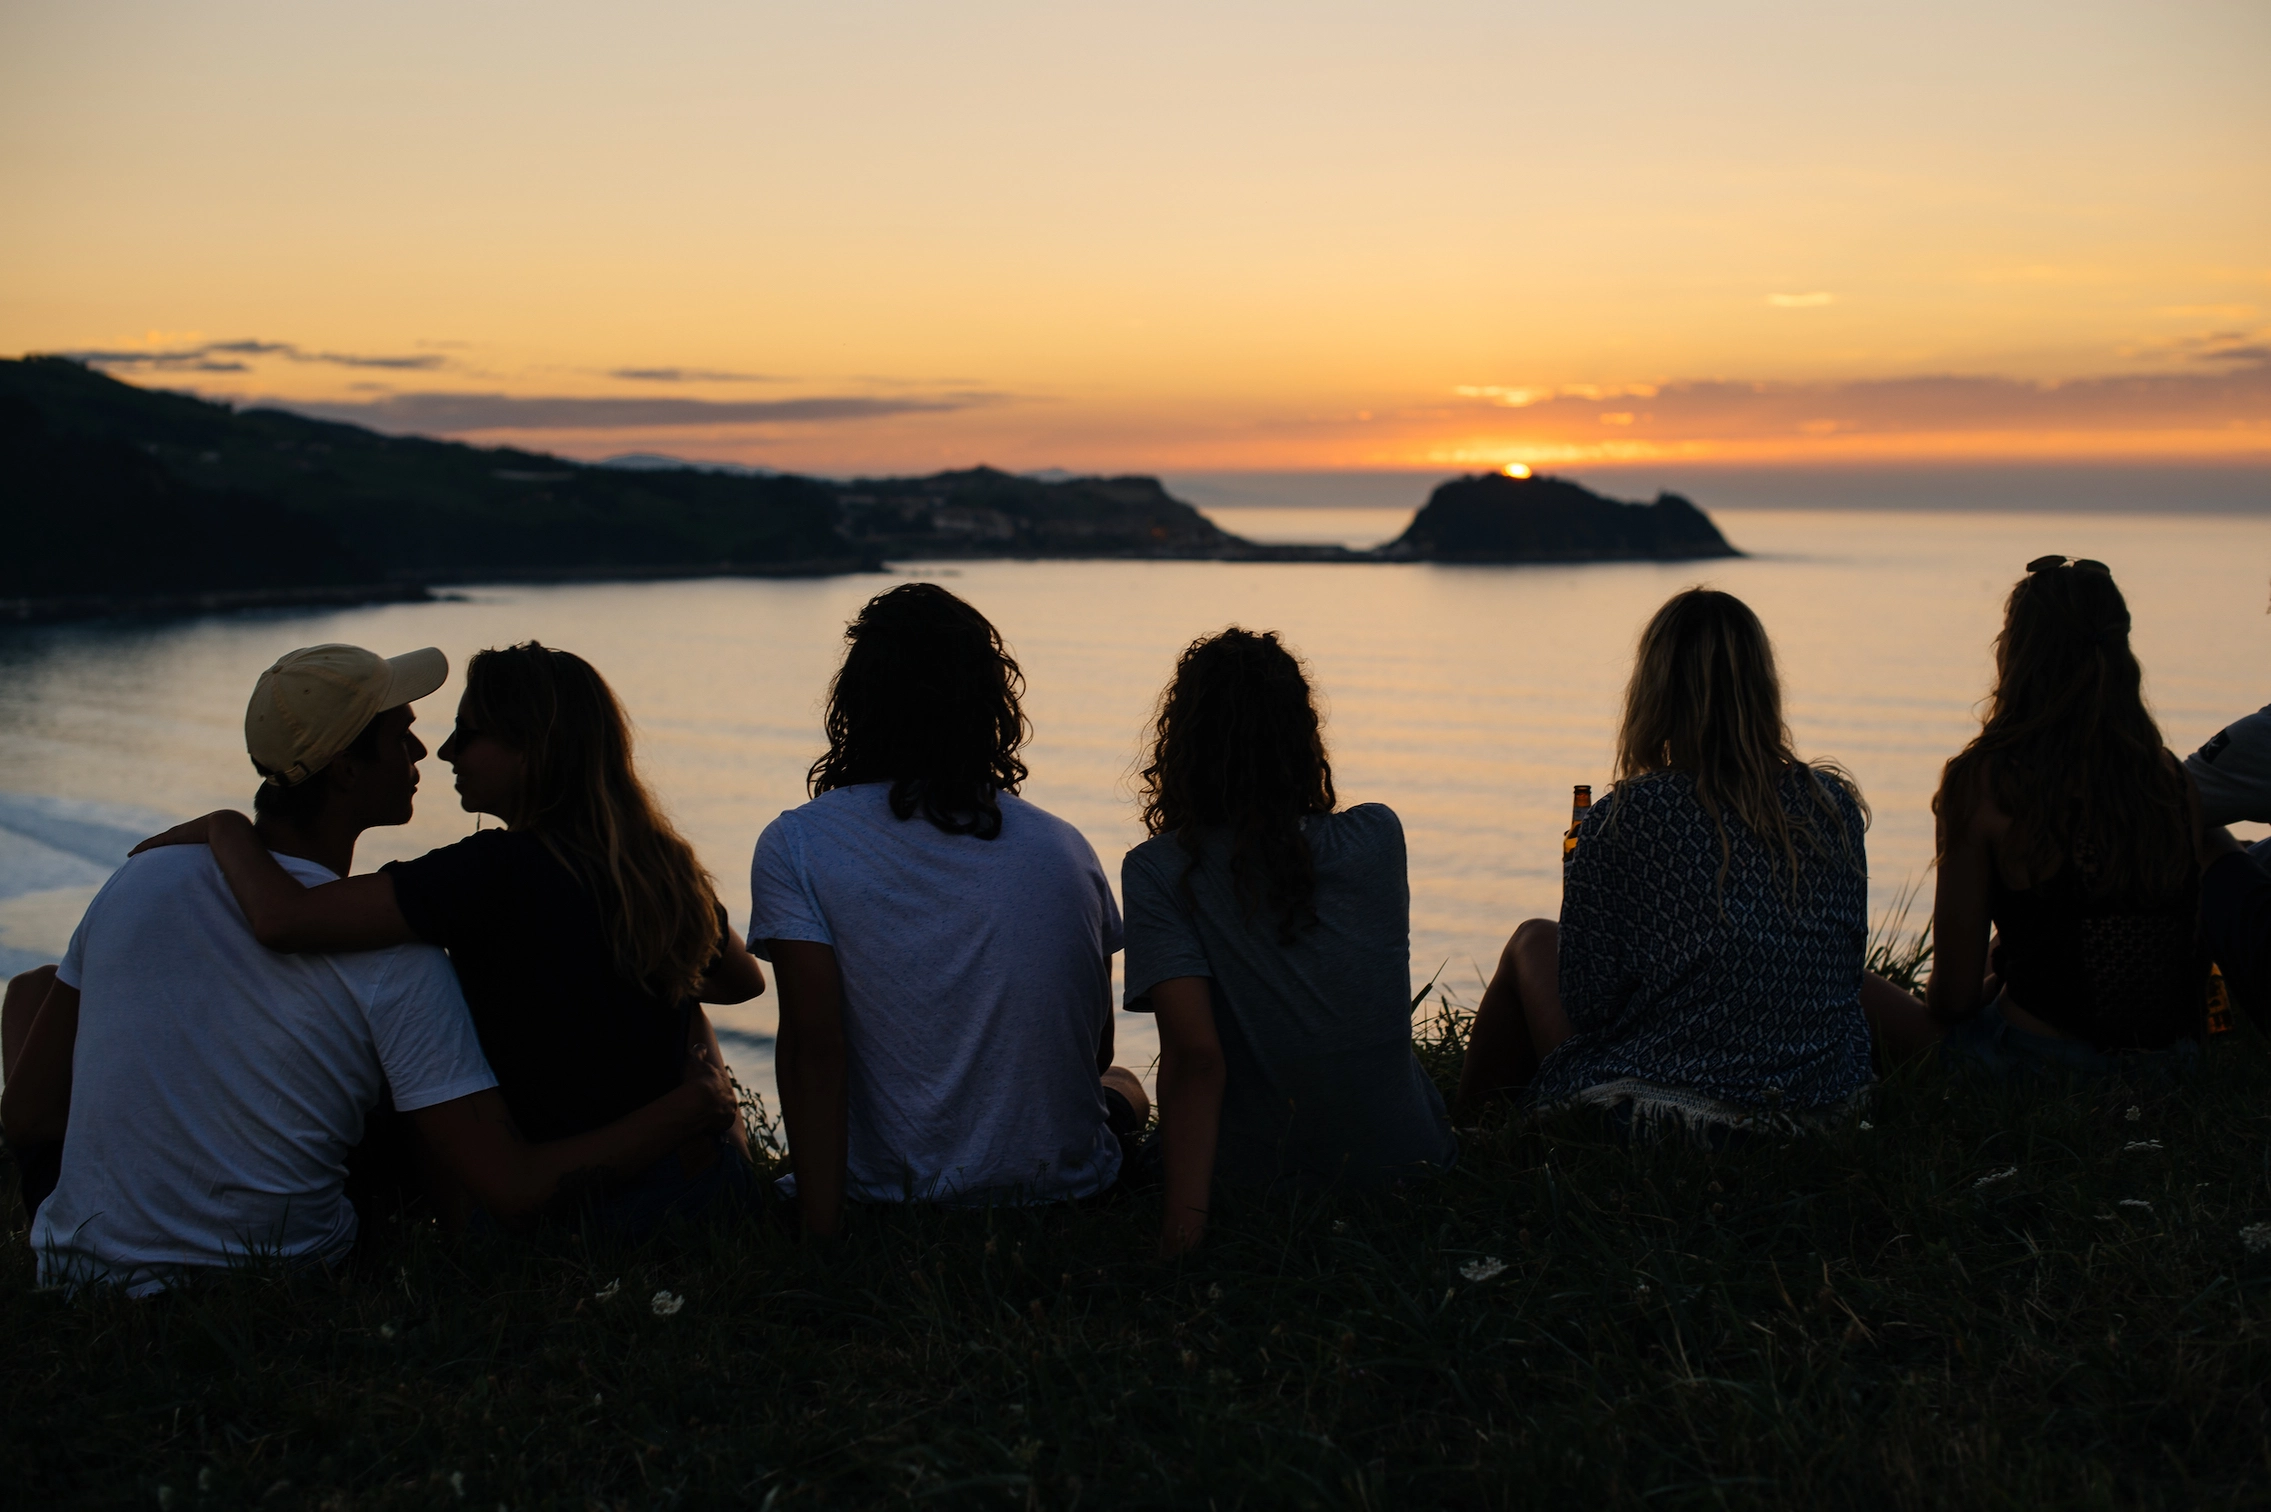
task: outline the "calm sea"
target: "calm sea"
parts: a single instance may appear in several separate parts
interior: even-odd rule
[[[1558,855],[1573,782],[1605,783],[1619,695],[1638,626],[1666,594],[1700,580],[1744,596],[1775,635],[1800,748],[1847,763],[1872,801],[1872,895],[1881,910],[1929,880],[1931,795],[1940,763],[1972,733],[2002,598],[2028,559],[2052,550],[2107,560],[2130,597],[2151,698],[2169,743],[2182,753],[2271,697],[2271,621],[2264,616],[2271,516],[1819,511],[1717,511],[1747,559],[1703,564],[1479,568],[1191,563],[987,563],[902,569],[946,583],[994,618],[1026,669],[1035,734],[1027,796],[1080,826],[1116,880],[1119,855],[1139,838],[1128,780],[1147,713],[1182,644],[1227,622],[1278,629],[1307,657],[1327,703],[1336,776],[1344,802],[1382,800],[1400,811],[1410,840],[1415,986],[1436,971],[1470,1002],[1513,925],[1558,908]],[[819,705],[847,617],[890,576],[805,582],[745,581],[471,589],[435,605],[0,631],[0,963],[13,970],[58,956],[91,893],[141,832],[251,795],[239,721],[252,679],[284,649],[336,639],[390,652],[437,644],[459,665],[475,649],[532,637],[584,653],[608,675],[638,721],[642,766],[745,918],[749,853],[764,823],[802,798],[803,773],[818,749]],[[1217,508],[1225,527],[1264,539],[1375,542],[1400,530],[1408,510]],[[442,765],[429,759],[418,817],[408,828],[366,835],[358,867],[415,854],[469,832]],[[717,1013],[743,1077],[770,1090],[773,1013],[766,1000]],[[1121,1059],[1148,1066],[1156,1047],[1147,1020],[1121,1016]],[[448,730],[456,680],[420,709],[429,744]]]

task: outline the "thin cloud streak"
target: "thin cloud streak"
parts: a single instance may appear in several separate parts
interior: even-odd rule
[[[724,382],[769,383],[788,381],[779,376],[762,374],[680,367],[625,367],[608,370],[607,376],[630,381],[671,383],[692,382]]]
[[[735,425],[853,422],[921,414],[947,413],[1006,403],[1010,395],[975,392],[884,398],[868,396],[819,396],[768,401],[721,401],[690,398],[526,396],[486,393],[412,392],[355,402],[263,401],[262,406],[368,426],[381,431],[445,436],[490,431],[613,431]]]
[[[2093,429],[2132,431],[2271,428],[2271,349],[2233,344],[2221,349],[2216,360],[2238,364],[2231,371],[2116,375],[2051,383],[1955,374],[1831,383],[1750,383],[1723,380],[1683,381],[1610,389],[1551,392],[1500,385],[1470,385],[1456,389],[1454,405],[1403,410],[1398,419],[1408,425],[1459,420],[1564,440],[1599,436],[1609,427],[1623,435],[1685,440],[2004,431],[2059,432]]]
[[[155,371],[242,372],[251,370],[244,358],[276,357],[298,363],[404,371],[428,371],[445,367],[449,360],[440,354],[380,355],[311,351],[292,343],[242,339],[167,349],[128,348],[66,351],[62,355],[98,368]]]

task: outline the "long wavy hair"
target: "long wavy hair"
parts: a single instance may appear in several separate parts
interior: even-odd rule
[[[611,689],[593,666],[572,653],[531,642],[477,652],[468,664],[465,703],[474,726],[518,752],[525,763],[522,798],[511,824],[535,834],[595,895],[619,972],[660,998],[674,1003],[693,997],[721,945],[721,910],[712,880],[651,796],[634,769],[631,727]]]
[[[1730,814],[1787,863],[1789,883],[1794,887],[1804,859],[1838,856],[1849,866],[1861,867],[1832,788],[1842,788],[1868,817],[1856,782],[1832,761],[1805,762],[1796,753],[1784,718],[1778,672],[1771,643],[1757,615],[1742,601],[1724,592],[1698,587],[1672,596],[1643,629],[1625,700],[1617,747],[1616,782],[1661,771],[1682,771],[1693,778],[1697,799],[1716,826],[1723,856],[1717,879],[1722,888],[1733,856],[1726,820]],[[1794,814],[1784,806],[1780,786],[1792,772],[1803,774],[1811,802]]]
[[[1016,793],[1029,772],[1017,753],[1031,731],[1020,705],[1025,679],[994,626],[967,602],[934,583],[905,583],[871,599],[846,629],[846,656],[830,687],[825,716],[829,748],[808,770],[811,795],[862,783],[889,781],[891,810],[903,822],[917,813],[944,832],[992,840],[1001,832],[1000,792]]]
[[[2165,898],[2183,890],[2194,868],[2188,788],[2142,698],[2142,670],[2129,645],[2130,615],[2124,598],[2103,564],[2044,557],[2017,582],[2007,600],[2003,627],[1995,642],[1996,681],[1979,734],[1946,765],[1933,810],[1939,815],[1951,793],[1984,794],[2012,819],[2012,847],[2038,883],[2072,862],[2089,894]]]
[[[1174,833],[1186,855],[1184,887],[1199,865],[1207,832],[1228,834],[1233,885],[1249,920],[1265,906],[1275,910],[1281,942],[1290,943],[1315,917],[1315,862],[1301,827],[1303,816],[1332,813],[1337,801],[1319,717],[1302,664],[1272,633],[1233,627],[1188,645],[1154,712],[1147,764],[1140,771],[1141,818],[1148,834]]]

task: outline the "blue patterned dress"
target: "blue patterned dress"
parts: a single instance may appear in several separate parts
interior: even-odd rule
[[[1544,1059],[1530,1089],[1533,1100],[1547,1105],[1608,1082],[1629,1077],[1742,1105],[1797,1111],[1840,1103],[1872,1080],[1871,1038],[1858,1000],[1867,936],[1864,825],[1857,805],[1839,782],[1824,779],[1845,821],[1853,857],[1809,855],[1802,843],[1794,897],[1785,858],[1731,815],[1725,820],[1732,851],[1722,890],[1720,833],[1697,799],[1691,775],[1667,771],[1626,781],[1591,809],[1565,872],[1559,951],[1559,989],[1573,1035]],[[1786,813],[1820,815],[1801,771],[1792,770],[1779,788]]]

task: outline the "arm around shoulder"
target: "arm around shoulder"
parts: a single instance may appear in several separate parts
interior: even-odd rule
[[[278,863],[249,820],[234,811],[219,811],[206,818],[206,840],[256,939],[267,948],[285,952],[367,950],[408,943],[416,939],[397,902],[393,879],[384,871],[341,879],[314,887],[304,886]]]

